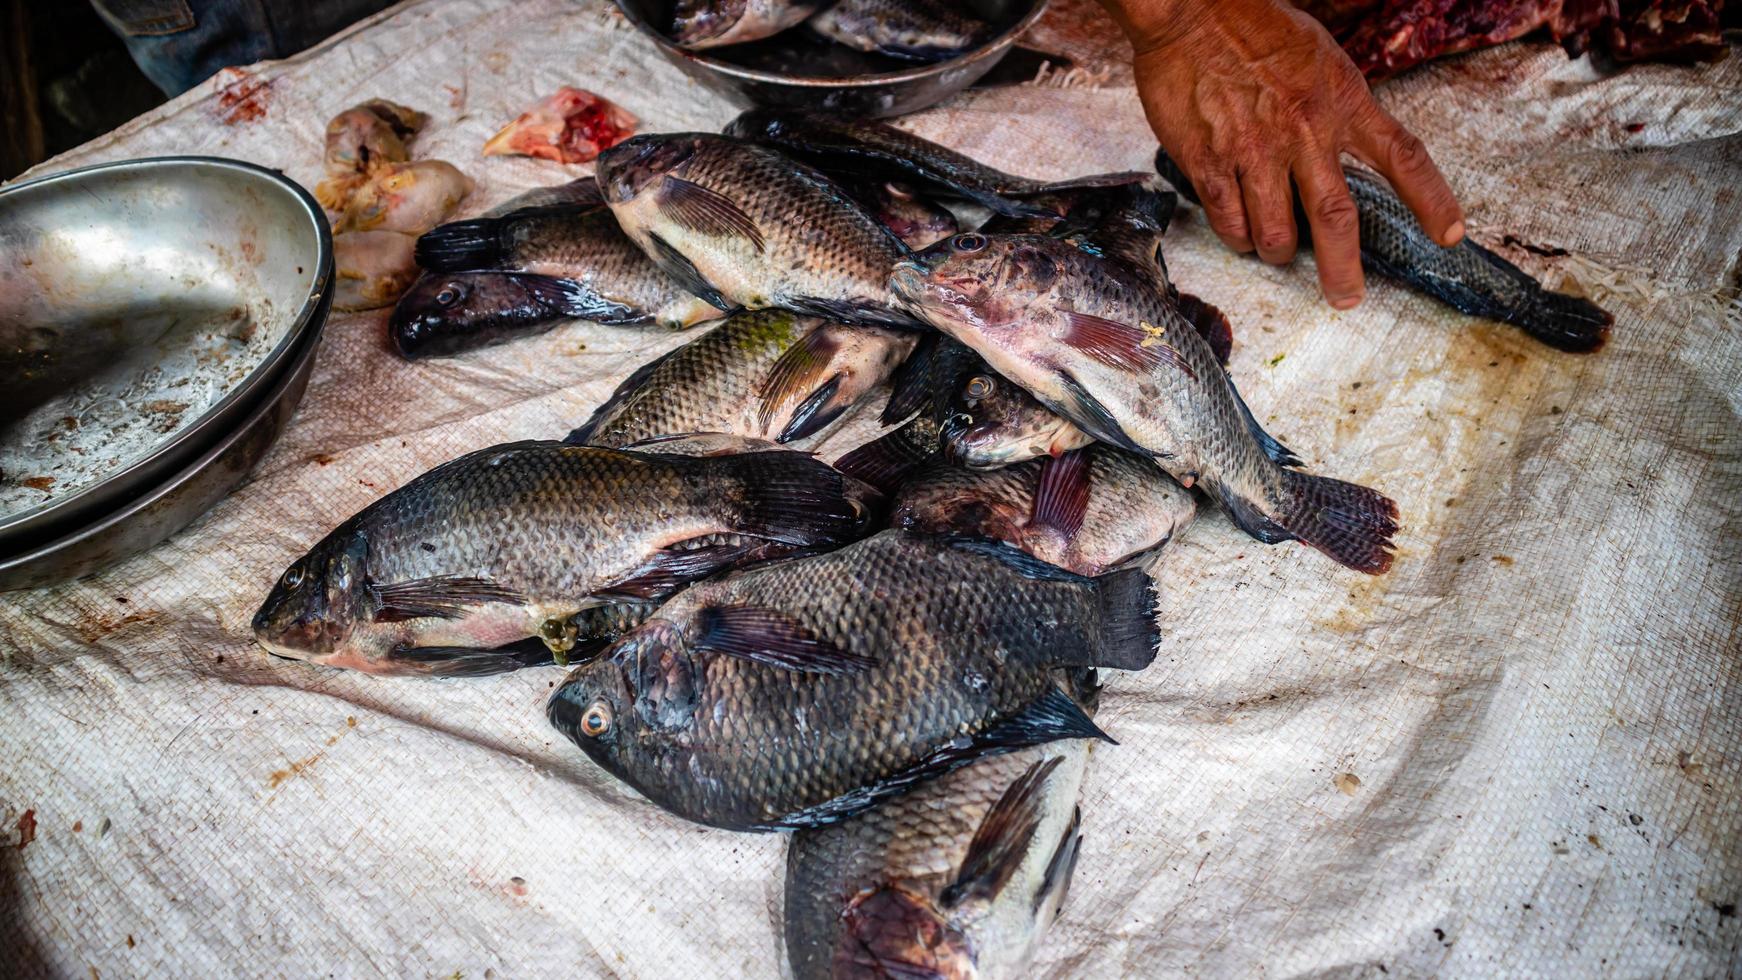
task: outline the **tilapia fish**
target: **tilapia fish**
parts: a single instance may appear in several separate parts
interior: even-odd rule
[[[1246,533],[1268,544],[1297,538],[1356,570],[1377,574],[1389,569],[1397,512],[1394,502],[1371,489],[1290,469],[1300,461],[1261,429],[1240,398],[1210,342],[1188,318],[1181,299],[1161,277],[1158,267],[1145,268],[1080,241],[1047,237],[964,234],[926,250],[898,268],[892,279],[897,290],[935,326],[973,348],[1001,375],[1020,384],[1045,405],[1102,441],[1149,457],[1186,487],[1202,484]],[[1219,313],[1199,302],[1193,311],[1200,318]]]
[[[898,182],[877,180],[856,181],[844,180],[841,184],[862,206],[912,249],[921,249],[961,231],[960,222],[954,213],[942,205],[929,199],[910,186]]]
[[[657,804],[683,817],[727,829],[764,830],[826,825],[978,759],[1060,739],[1105,737],[1054,680],[1060,667],[1143,668],[1156,653],[1155,595],[1145,574],[1134,568],[1091,580],[1048,565],[1003,544],[974,539],[937,539],[889,531],[838,551],[745,571],[688,588],[593,662],[572,672],[548,705],[549,720],[601,765]]]
[[[806,25],[825,38],[858,50],[919,62],[932,62],[959,55],[989,39],[993,33],[992,25],[961,13],[959,4],[933,0],[839,0],[808,21]]]
[[[566,441],[576,444],[618,447],[673,433],[713,432],[786,442],[802,441],[821,432],[889,376],[915,345],[915,334],[879,328],[831,323],[780,309],[738,313],[698,338],[650,362],[631,374],[585,424],[570,434]]]
[[[709,134],[669,134],[637,136],[600,155],[596,177],[623,231],[679,283],[721,309],[778,307],[840,321],[911,328],[920,326],[898,305],[888,287],[888,270],[910,249],[828,177],[767,147]]]
[[[409,358],[446,355],[541,332],[567,320],[578,318],[611,325],[656,322],[675,329],[720,315],[712,306],[688,294],[657,267],[619,229],[590,176],[561,186],[533,190],[479,217],[445,224],[422,235],[415,246],[418,264],[431,271],[397,304],[388,332],[401,354]]]
[[[1091,444],[1094,438],[1066,419],[1043,405],[1023,388],[999,375],[977,355],[962,373],[949,383],[950,403],[939,430],[944,454],[962,465],[974,469],[993,469],[1045,456],[1056,456]]]
[[[1091,743],[1070,740],[982,760],[837,825],[794,833],[787,849],[784,927],[788,958],[795,980],[834,980],[912,977],[959,980],[1025,977],[1035,949],[1064,904],[1081,842],[1078,799]]]
[[[804,21],[825,4],[826,0],[677,0],[670,36],[681,47],[698,50],[751,41],[771,36]]]
[[[1021,198],[1081,187],[1113,186],[1147,180],[1149,176],[1133,172],[1096,175],[1057,182],[1038,181],[1001,172],[958,152],[880,122],[817,111],[758,108],[741,113],[724,131],[729,135],[770,145],[811,162],[828,172],[881,177],[915,183],[928,192],[967,198],[1001,215],[1057,218],[1057,211]]]
[[[1141,456],[1101,444],[986,472],[975,472],[938,460],[910,474],[891,502],[890,526],[927,533],[959,533],[1002,540],[1036,557],[1082,575],[1096,576],[1164,544],[1193,520],[1197,506],[1191,494]]]
[[[1550,291],[1513,264],[1466,237],[1457,245],[1443,248],[1425,233],[1408,207],[1380,179],[1348,168],[1344,174],[1358,213],[1363,267],[1465,313],[1513,324],[1544,343],[1568,352],[1590,352],[1605,344],[1614,317],[1587,299]],[[1167,155],[1158,151],[1156,169],[1181,193],[1198,203],[1191,184]],[[1298,221],[1304,240],[1309,226]]]
[[[736,564],[849,541],[859,533],[863,508],[847,498],[840,474],[803,454],[786,452],[703,458],[571,446],[554,442],[521,442],[479,450],[438,467],[374,503],[337,528],[283,574],[252,621],[256,637],[267,650],[283,656],[377,673],[477,674],[505,670],[557,653],[584,655],[685,583]]]

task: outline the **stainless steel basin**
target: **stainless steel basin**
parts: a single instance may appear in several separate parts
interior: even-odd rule
[[[244,162],[212,158],[178,157],[127,161],[79,169],[0,188],[0,558],[17,555],[84,527],[149,493],[238,427],[277,382],[309,333],[317,332],[330,304],[331,236],[323,213],[309,194],[280,174]]]

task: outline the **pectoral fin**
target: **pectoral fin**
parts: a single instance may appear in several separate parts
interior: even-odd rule
[[[704,608],[700,618],[700,635],[694,642],[695,648],[791,671],[840,676],[863,672],[876,664],[871,658],[845,650],[822,638],[784,612],[763,607],[739,605],[721,605]]]
[[[1173,366],[1195,381],[1198,375],[1176,347],[1165,339],[1166,325],[1143,324],[1136,326],[1081,312],[1069,311],[1063,313],[1068,328],[1062,342],[1099,362],[1116,368],[1145,373],[1161,365]]]
[[[397,622],[417,618],[459,618],[476,605],[491,603],[523,604],[528,601],[526,595],[486,579],[474,577],[439,576],[383,585],[372,583],[368,586],[378,604],[373,618],[376,623]]]
[[[1042,809],[1047,780],[1063,759],[1055,756],[1042,762],[1036,762],[1006,790],[982,819],[955,878],[940,894],[940,901],[947,909],[972,901],[987,901],[1000,893],[1024,862],[1043,816]]]
[[[757,224],[737,203],[717,192],[701,185],[678,177],[667,176],[657,192],[656,203],[662,213],[679,225],[701,234],[715,237],[742,238],[748,240],[758,252],[766,252],[765,238]]]

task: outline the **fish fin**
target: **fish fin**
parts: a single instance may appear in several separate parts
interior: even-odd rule
[[[586,176],[563,184],[532,189],[514,197],[480,215],[485,218],[516,217],[540,213],[566,213],[587,212],[606,206],[602,191],[594,177]]]
[[[1066,538],[1075,536],[1082,528],[1089,502],[1091,477],[1089,458],[1083,449],[1068,451],[1056,457],[1043,458],[1036,491],[1033,499],[1030,523],[1059,530]]]
[[[760,254],[766,251],[766,239],[757,224],[736,202],[713,190],[688,180],[667,175],[654,198],[660,211],[678,225],[707,236],[748,239]]]
[[[626,599],[657,600],[666,598],[686,584],[730,568],[756,550],[756,546],[747,544],[731,545],[724,544],[685,548],[681,543],[656,552],[623,578],[595,592],[593,596],[609,600]]]
[[[618,447],[624,451],[683,457],[713,457],[772,451],[801,452],[768,440],[722,432],[691,432],[687,433],[672,433],[647,437]],[[805,455],[815,455],[806,451]]]
[[[975,554],[996,560],[1023,577],[1043,581],[1053,581],[1086,584],[1092,580],[1034,557],[1009,544],[989,539],[962,536],[945,538],[945,543],[954,550]]]
[[[1023,190],[1024,196],[1031,195],[1050,194],[1085,189],[1121,187],[1134,184],[1140,184],[1150,180],[1150,175],[1135,170],[1088,175],[1055,182],[1037,184]]]
[[[1347,567],[1370,574],[1381,574],[1389,569],[1393,560],[1391,538],[1399,528],[1396,503],[1370,488],[1330,478],[1310,475],[1291,470],[1282,470],[1283,500],[1274,514],[1262,514],[1251,502],[1227,496],[1223,498],[1233,519],[1244,531],[1267,544],[1295,538],[1321,551]]]
[[[983,817],[972,838],[954,879],[940,891],[939,901],[947,910],[971,901],[988,901],[1001,892],[1024,862],[1043,818],[1042,807],[1047,781],[1063,759],[1058,756],[1034,763],[1009,786]]]
[[[771,823],[749,827],[754,830],[804,829],[832,824],[855,815],[884,800],[902,794],[919,784],[945,775],[978,760],[1058,740],[1082,738],[1099,739],[1117,745],[1113,739],[1095,725],[1079,705],[1060,689],[1050,685],[1045,693],[1019,711],[976,734],[958,737],[895,774],[817,805],[789,814]]]
[[[554,662],[552,652],[540,638],[530,637],[492,648],[438,647],[399,647],[390,651],[387,660],[393,664],[413,667],[433,675],[456,677],[460,676],[473,677],[508,672],[525,667],[546,665]]]
[[[1075,413],[1059,412],[1095,438],[1146,456],[1154,455],[1139,445],[1127,435],[1113,413],[1092,396],[1069,372],[1060,371],[1059,376],[1060,384],[1070,399]]]
[[[1298,456],[1263,429],[1233,383],[1231,377],[1227,379],[1227,387],[1251,434],[1259,444],[1265,455],[1280,466],[1295,467],[1302,465],[1302,461]]]
[[[1201,202],[1191,181],[1166,153],[1164,150],[1158,148],[1155,160],[1155,166],[1158,173],[1175,191],[1193,204],[1201,206]]]
[[[1519,327],[1534,338],[1560,350],[1575,353],[1587,353],[1597,350],[1606,343],[1614,320],[1614,316],[1586,298],[1540,289],[1533,293],[1527,306],[1508,321]]]
[[[777,305],[799,313],[845,323],[873,326],[880,326],[901,330],[932,330],[929,325],[890,305],[868,300],[847,300],[824,297],[787,297]]]
[[[914,348],[892,374],[890,395],[880,417],[880,422],[886,426],[898,423],[921,411],[932,399],[934,370],[938,362],[942,334],[933,332],[921,335]]]
[[[493,268],[502,257],[501,226],[499,218],[475,218],[442,224],[419,236],[414,246],[414,258],[418,266],[426,270],[444,272],[483,270]]]
[[[841,375],[837,374],[805,400],[795,411],[792,418],[777,438],[777,442],[785,443],[809,437],[822,430],[838,418],[850,407],[849,403],[835,401],[841,382]]]
[[[1178,349],[1161,338],[1166,327],[1151,327],[1147,330],[1091,314],[1063,310],[1068,329],[1061,342],[1105,365],[1131,371],[1146,372],[1162,364],[1172,365],[1196,381],[1197,375]]]
[[[621,325],[646,322],[650,318],[647,312],[603,297],[590,286],[580,281],[526,273],[511,274],[524,289],[543,306],[554,314],[582,319],[608,325]]]
[[[828,542],[841,543],[858,538],[868,517],[845,495],[846,488],[841,473],[803,453],[785,451],[746,454],[730,458],[746,491],[735,531],[795,545],[807,546]]]
[[[817,413],[825,411],[827,401],[839,387],[841,374],[827,375],[840,348],[839,338],[824,325],[818,325],[790,346],[776,361],[758,388],[758,421],[762,431],[769,431],[777,414],[795,401],[802,401],[777,440],[787,442],[818,431],[845,410],[846,405],[833,406],[833,413],[824,418],[816,418]],[[816,403],[816,396],[827,391],[822,403]]]
[[[784,670],[846,677],[867,670],[876,664],[875,659],[845,650],[821,637],[784,612],[764,607],[741,605],[706,606],[699,615],[700,636],[695,640],[696,648]]]
[[[424,617],[459,618],[472,606],[489,603],[523,604],[528,601],[524,594],[483,578],[455,576],[437,576],[383,585],[372,583],[368,586],[378,605],[372,620],[380,624]]]
[[[570,432],[562,441],[571,445],[587,445],[601,424],[613,415],[623,402],[635,394],[663,364],[684,348],[679,346],[639,366],[619,384],[608,398],[596,408],[586,422]]]
[[[1068,895],[1071,881],[1080,856],[1082,839],[1080,832],[1081,822],[1081,807],[1073,808],[1072,818],[1049,861],[1034,899],[1034,910],[1038,913],[1050,900],[1055,917],[1063,907]]]
[[[691,261],[657,234],[649,233],[650,250],[649,255],[662,270],[687,291],[723,312],[732,312],[735,308],[701,273]]]
[[[1177,195],[1145,186],[1132,186],[1089,198],[1078,204],[1051,234],[1055,237],[1085,239],[1098,246],[1106,254],[1113,255],[1135,264],[1141,272],[1160,271],[1162,281],[1166,280],[1165,264],[1160,255],[1160,244],[1176,207]]]
[[[1091,633],[1095,647],[1092,666],[1134,671],[1144,669],[1155,659],[1161,639],[1157,618],[1159,598],[1151,576],[1141,566],[1114,570],[1095,579],[1099,613],[1097,629]]]
[[[1491,264],[1520,281],[1526,292],[1524,304],[1477,313],[1517,326],[1536,339],[1560,350],[1576,353],[1590,352],[1604,346],[1613,323],[1613,316],[1588,299],[1548,290],[1528,274],[1504,258],[1474,242],[1466,240],[1458,246],[1471,249]]]
[[[1209,344],[1219,363],[1226,369],[1231,355],[1232,331],[1230,322],[1220,310],[1191,294],[1182,292],[1175,295],[1176,306],[1182,314]]]
[[[931,424],[929,419],[915,418],[902,426],[841,456],[833,465],[842,473],[869,485],[886,495],[892,493],[909,473],[934,458],[937,453],[937,440],[933,438],[929,447],[922,435]]]

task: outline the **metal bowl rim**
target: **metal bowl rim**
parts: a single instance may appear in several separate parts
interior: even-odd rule
[[[185,485],[230,449],[269,413],[276,411],[286,392],[316,354],[327,317],[321,316],[305,337],[306,343],[295,351],[281,374],[261,396],[260,400],[236,427],[225,433],[199,456],[144,494],[120,508],[26,552],[7,557],[0,557],[0,573],[28,565],[101,534],[132,518],[167,495]],[[164,536],[165,540],[182,530],[185,525]],[[235,490],[233,486],[226,490],[220,501]],[[188,524],[209,512],[209,506]]]
[[[745,80],[811,88],[851,88],[923,80],[982,59],[1009,45],[1016,37],[1033,25],[1046,10],[1051,0],[1034,0],[1031,10],[1015,24],[977,47],[949,59],[887,73],[846,76],[798,76],[740,66],[709,57],[704,53],[681,48],[628,7],[628,0],[615,0],[616,7],[639,32],[649,37],[669,56],[674,55],[722,74]]]
[[[305,334],[331,283],[333,268],[332,232],[324,211],[305,188],[279,171],[239,159],[202,155],[171,155],[128,159],[88,165],[0,186],[0,200],[28,188],[79,178],[99,171],[147,169],[165,165],[198,164],[228,169],[266,178],[269,182],[290,190],[311,220],[317,232],[315,273],[307,296],[281,341],[241,380],[188,425],[112,473],[65,496],[7,515],[0,515],[0,534],[31,521],[47,522],[52,533],[55,511],[75,509],[80,500],[125,483],[145,464],[162,455],[180,450],[201,439],[212,440],[213,422],[272,382],[288,355]],[[52,546],[64,540],[58,536],[42,547]],[[0,567],[6,567],[12,559],[0,559]],[[122,512],[133,510],[132,505],[123,505]],[[228,443],[223,433],[214,437]],[[64,530],[78,534],[78,528]],[[35,554],[38,548],[24,554]]]

